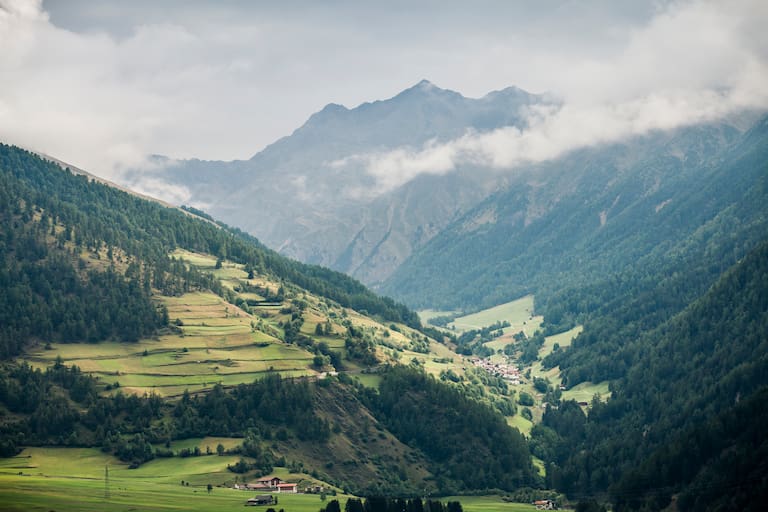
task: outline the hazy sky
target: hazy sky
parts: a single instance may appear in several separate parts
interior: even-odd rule
[[[473,98],[513,84],[531,92],[551,92],[564,100],[564,111],[543,113],[531,133],[500,131],[488,139],[466,138],[438,148],[414,149],[371,157],[369,169],[374,173],[399,172],[405,177],[423,170],[440,150],[441,173],[467,155],[492,165],[507,166],[521,160],[548,158],[563,150],[619,136],[711,118],[745,107],[768,106],[768,3],[762,0],[696,1],[394,1],[290,1],[0,0],[0,139],[39,150],[104,176],[114,176],[125,166],[140,165],[148,154],[215,159],[244,159],[301,125],[308,116],[332,101],[352,108],[362,102],[388,98],[424,78]]]

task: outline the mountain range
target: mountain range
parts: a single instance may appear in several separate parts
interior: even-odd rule
[[[187,203],[250,233],[287,256],[342,271],[370,285],[384,281],[415,249],[422,246],[457,216],[499,187],[505,177],[487,169],[468,167],[446,175],[425,175],[409,180],[373,176],[366,168],[366,157],[401,148],[420,149],[424,144],[450,141],[470,131],[483,133],[505,126],[525,127],[529,107],[553,103],[547,96],[531,94],[513,87],[493,92],[479,99],[470,99],[424,80],[390,99],[363,104],[351,110],[332,103],[310,117],[304,125],[245,161],[170,160],[158,157],[154,171],[133,171],[124,178],[125,185],[152,192],[145,184],[157,179],[187,189]]]

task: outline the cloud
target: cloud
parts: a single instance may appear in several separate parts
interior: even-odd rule
[[[82,36],[52,27],[39,2],[19,0],[0,0],[0,74],[3,78],[0,88],[0,139],[44,152],[106,177],[111,177],[120,167],[139,165],[145,160],[143,145],[156,123],[155,98],[144,91],[137,90],[121,76],[117,58],[118,49],[112,40],[103,34]]]
[[[768,25],[768,8],[761,3],[741,2],[729,3],[689,2],[671,5],[631,35],[623,52],[611,58],[562,64],[560,70],[572,77],[559,106],[544,106],[528,110],[526,129],[506,127],[487,133],[469,133],[450,142],[438,144],[433,141],[420,148],[403,148],[349,158],[347,162],[363,162],[369,174],[376,178],[379,191],[389,190],[409,181],[419,174],[445,174],[462,165],[474,165],[498,169],[510,169],[520,165],[553,159],[577,148],[618,141],[630,137],[718,119],[744,110],[768,108],[768,70],[766,36],[758,28]]]
[[[0,139],[55,156],[94,173],[119,181],[124,169],[146,167],[148,154],[158,153],[177,158],[230,159],[250,157],[262,147],[291,132],[325,104],[335,102],[352,107],[362,102],[391,96],[424,77],[440,85],[475,97],[513,84],[532,92],[551,91],[564,101],[562,111],[531,112],[537,132],[508,129],[492,134],[469,134],[451,144],[399,149],[389,154],[367,155],[365,163],[382,186],[392,187],[422,172],[448,172],[464,160],[500,165],[558,154],[568,148],[655,126],[670,126],[730,107],[755,104],[764,92],[768,37],[765,1],[671,1],[637,2],[548,0],[544,2],[509,2],[505,0],[404,2],[382,3],[336,1],[322,4],[307,1],[278,3],[123,0],[0,0]]]
[[[119,180],[126,169],[141,169],[150,164],[147,155],[159,153],[175,157],[219,159],[248,158],[263,144],[278,137],[254,142],[252,134],[257,126],[283,126],[280,135],[294,128],[312,107],[305,105],[304,114],[280,115],[280,105],[270,103],[260,89],[272,59],[279,58],[278,52],[270,52],[265,33],[279,32],[279,27],[262,27],[258,21],[218,27],[212,19],[189,25],[177,23],[172,18],[131,26],[127,34],[116,35],[100,28],[76,32],[54,25],[39,0],[0,0],[0,140],[50,154],[103,177]],[[119,9],[122,2],[104,7]]]
[[[189,205],[192,194],[188,188],[184,186],[169,183],[157,177],[139,176],[131,180],[130,187],[135,192],[160,199],[174,205]],[[209,205],[197,204],[192,204],[192,206],[204,209]]]

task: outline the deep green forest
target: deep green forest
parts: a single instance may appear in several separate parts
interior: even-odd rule
[[[768,492],[764,459],[757,455],[768,449],[765,436],[759,433],[768,387],[768,244],[764,242],[725,275],[700,299],[660,327],[643,333],[633,342],[636,352],[627,373],[611,382],[612,398],[606,402],[594,401],[587,415],[572,401],[547,410],[541,424],[533,428],[532,450],[547,462],[549,484],[573,496],[594,496],[609,490],[617,510],[657,510],[666,506],[674,493],[680,492],[679,510],[717,510],[718,505],[703,503],[699,495],[704,485],[708,494],[722,500],[727,493],[733,494],[725,510],[737,503],[746,510],[752,505],[750,497]],[[727,472],[722,471],[728,461],[734,462]]]
[[[551,406],[532,433],[531,450],[547,463],[547,485],[578,499],[610,500],[617,510],[660,510],[675,496],[680,510],[721,510],[760,509],[750,498],[765,495],[764,467],[760,455],[764,441],[757,439],[758,414],[751,420],[748,411],[763,404],[768,380],[766,248],[768,237],[768,118],[763,118],[743,134],[726,126],[702,126],[632,142],[640,157],[633,160],[623,145],[577,151],[561,162],[536,168],[538,185],[524,184],[496,193],[408,261],[385,288],[412,303],[475,309],[535,292],[537,313],[544,315],[544,334],[555,334],[580,323],[585,328],[568,349],[555,351],[542,361],[545,368],[559,367],[564,385],[609,381],[612,397],[607,403],[595,401],[587,408],[549,396]],[[499,221],[468,230],[465,221],[483,211],[494,211]],[[526,213],[544,207],[544,213],[524,223]],[[722,471],[730,463],[735,471]]]
[[[451,494],[469,489],[501,489],[510,490],[526,486],[531,487],[541,484],[534,468],[523,436],[516,430],[510,429],[501,415],[490,407],[467,397],[459,388],[445,385],[432,377],[411,368],[398,366],[390,368],[384,373],[378,392],[369,389],[363,400],[375,415],[398,437],[417,447],[440,464],[441,472],[437,474],[438,487]]]

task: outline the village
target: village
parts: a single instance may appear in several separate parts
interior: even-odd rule
[[[517,366],[508,360],[507,362],[497,363],[493,362],[488,358],[474,357],[470,360],[474,366],[481,368],[491,374],[502,378],[509,383],[513,385],[520,385],[520,372]]]

